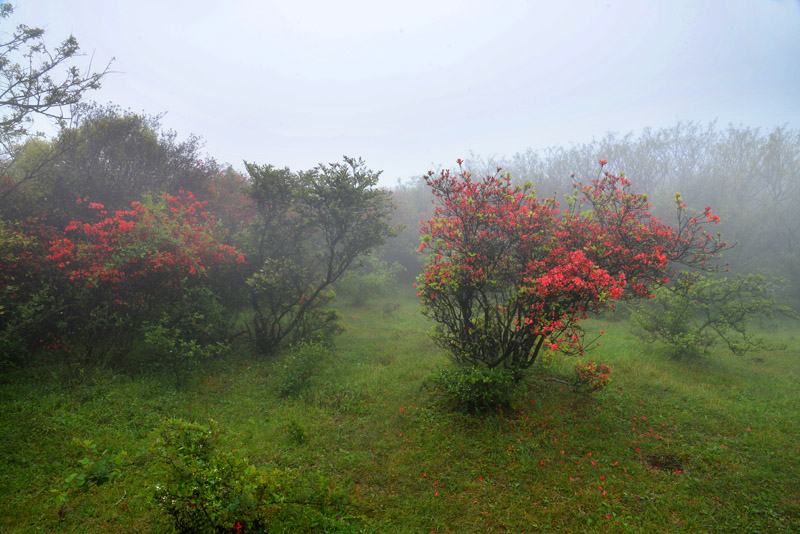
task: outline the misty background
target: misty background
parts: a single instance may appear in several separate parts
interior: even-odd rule
[[[788,0],[633,2],[454,1],[386,3],[363,1],[322,2],[98,1],[20,0],[8,25],[43,26],[52,45],[74,33],[93,68],[102,68],[114,57],[113,71],[88,98],[151,114],[165,113],[161,124],[183,136],[193,133],[203,137],[208,154],[241,170],[243,159],[303,170],[347,155],[362,156],[373,169],[383,170],[382,185],[420,175],[439,164],[447,165],[471,151],[486,157],[509,157],[527,150],[592,142],[610,132],[629,133],[691,121],[770,128],[800,123],[797,88],[800,83],[800,2]]]

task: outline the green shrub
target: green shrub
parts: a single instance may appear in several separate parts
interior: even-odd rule
[[[59,487],[51,490],[56,496],[59,518],[63,519],[66,513],[68,504],[79,494],[88,492],[93,486],[99,486],[122,476],[122,468],[127,459],[125,452],[112,454],[107,451],[98,452],[96,443],[91,440],[81,440],[75,437],[73,442],[84,450],[85,457],[79,460],[80,469],[71,473],[64,479]]]
[[[510,370],[502,368],[493,368],[473,366],[455,366],[441,369],[432,379],[433,385],[445,394],[458,410],[472,413],[492,410],[509,405],[514,397],[518,381]]]
[[[342,521],[336,517],[341,514],[340,508],[348,503],[346,496],[328,486],[325,480],[302,477],[292,470],[262,467],[256,467],[239,453],[226,450],[224,437],[214,420],[205,425],[170,418],[153,434],[151,449],[155,459],[152,476],[155,480],[154,498],[158,507],[171,517],[176,531],[183,534],[251,532],[314,532],[335,531]]]
[[[311,378],[314,373],[328,354],[328,349],[320,342],[299,342],[293,346],[285,358],[282,373],[282,380],[279,391],[280,397],[295,397],[306,389]]]
[[[186,339],[180,329],[168,327],[163,320],[157,324],[144,324],[144,340],[152,354],[157,358],[157,363],[168,369],[173,373],[176,380],[176,386],[180,387],[184,375],[197,369],[202,362],[229,352],[229,346],[222,343],[203,345],[198,344],[194,339]]]
[[[304,426],[294,420],[291,420],[287,428],[287,436],[290,443],[298,446],[307,443],[309,439]]]
[[[262,526],[256,510],[269,480],[243,459],[218,449],[220,442],[220,433],[215,422],[211,421],[208,426],[173,419],[166,421],[154,436],[152,447],[157,463],[155,470],[156,482],[154,497],[157,505],[173,519],[175,528],[179,533],[231,532],[236,524],[245,525],[248,531]]]
[[[723,343],[733,354],[742,355],[753,350],[779,350],[786,347],[753,335],[748,330],[749,322],[756,316],[770,316],[776,312],[793,317],[798,317],[792,310],[777,303],[774,293],[774,286],[762,276],[754,274],[740,275],[732,279],[724,278],[716,279],[700,274],[681,273],[672,287],[660,289],[651,303],[639,307],[633,318],[638,329],[645,341],[663,343],[667,354],[674,359],[698,359],[717,343]]]

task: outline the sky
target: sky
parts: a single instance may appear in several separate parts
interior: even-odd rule
[[[532,149],[589,142],[610,132],[628,133],[690,121],[770,129],[782,125],[800,129],[800,0],[562,0],[405,0],[399,3],[376,0],[208,1],[12,0],[16,12],[1,23],[0,34],[21,23],[46,29],[45,39],[52,45],[73,34],[86,55],[77,64],[99,70],[114,58],[102,88],[89,94],[88,99],[154,115],[165,113],[162,124],[184,138],[193,133],[205,139],[204,150],[218,161],[243,170],[245,161],[303,170],[347,156],[362,157],[372,170],[382,170],[382,186],[411,178],[470,154],[502,157]]]

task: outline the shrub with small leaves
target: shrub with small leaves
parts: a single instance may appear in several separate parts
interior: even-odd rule
[[[153,437],[152,448],[157,464],[155,470],[156,483],[154,498],[161,509],[172,517],[176,531],[182,533],[229,532],[236,522],[250,529],[256,529],[261,526],[256,510],[268,481],[265,475],[241,458],[219,449],[221,438],[217,424],[213,420],[207,426],[173,419],[165,422]]]
[[[305,390],[313,374],[328,354],[328,350],[321,342],[299,342],[293,346],[284,361],[281,384],[279,392],[281,397],[295,397]]]
[[[322,479],[312,479],[288,469],[256,467],[234,449],[226,450],[225,437],[213,420],[206,425],[170,418],[153,434],[151,448],[155,461],[152,472],[156,482],[154,496],[157,505],[172,518],[175,530],[182,534],[250,532],[299,532],[336,531],[343,521],[340,508],[347,503],[347,498]]]
[[[203,345],[198,344],[194,339],[186,339],[181,330],[167,326],[167,318],[163,318],[157,325],[145,324],[144,331],[144,339],[148,348],[158,359],[158,363],[169,369],[174,374],[177,387],[181,386],[183,375],[194,370],[202,362],[224,354],[229,351],[229,346],[222,343]]]
[[[92,486],[100,486],[122,475],[122,467],[127,458],[125,451],[113,454],[108,451],[99,452],[96,443],[92,440],[82,440],[74,437],[74,443],[84,450],[85,456],[79,461],[80,469],[69,474],[63,481],[60,487],[51,490],[56,496],[59,518],[63,519],[66,513],[68,504],[78,495],[87,492]]]
[[[303,425],[292,419],[287,428],[287,436],[290,442],[295,445],[302,445],[308,442],[309,438]]]
[[[491,368],[480,366],[456,366],[441,369],[432,379],[433,385],[444,393],[455,406],[459,410],[471,413],[494,410],[500,407],[508,406],[513,399],[517,382],[514,375],[510,370],[503,368]]]
[[[777,312],[789,317],[797,318],[797,314],[788,307],[778,304],[775,293],[779,280],[770,281],[757,274],[740,275],[733,278],[714,278],[697,273],[681,273],[672,286],[659,289],[651,303],[638,307],[634,320],[643,339],[650,342],[658,341],[664,344],[665,351],[672,359],[695,360],[707,353],[712,346],[722,344],[735,354],[741,356],[752,350],[782,350],[785,346],[753,335],[748,329],[750,321],[757,316],[768,317]]]
[[[574,378],[571,387],[572,391],[586,394],[590,394],[603,389],[607,386],[611,372],[608,366],[601,364],[597,364],[591,360],[585,363],[577,363],[574,368]]]

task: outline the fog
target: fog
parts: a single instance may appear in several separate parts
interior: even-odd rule
[[[242,160],[308,169],[320,162],[338,161],[343,154],[363,157],[372,168],[384,171],[381,183],[388,186],[470,153],[503,157],[533,149],[590,142],[610,131],[624,133],[673,125],[682,120],[771,128],[800,122],[796,88],[800,86],[800,3],[795,1],[559,2],[508,1],[499,10],[496,2],[414,1],[393,5],[362,1],[326,2],[119,2],[46,0],[20,3],[10,23],[45,27],[52,43],[74,33],[95,69],[115,57],[110,75],[89,99],[154,114],[166,113],[162,124],[184,135],[202,135],[207,153],[242,170]]]

